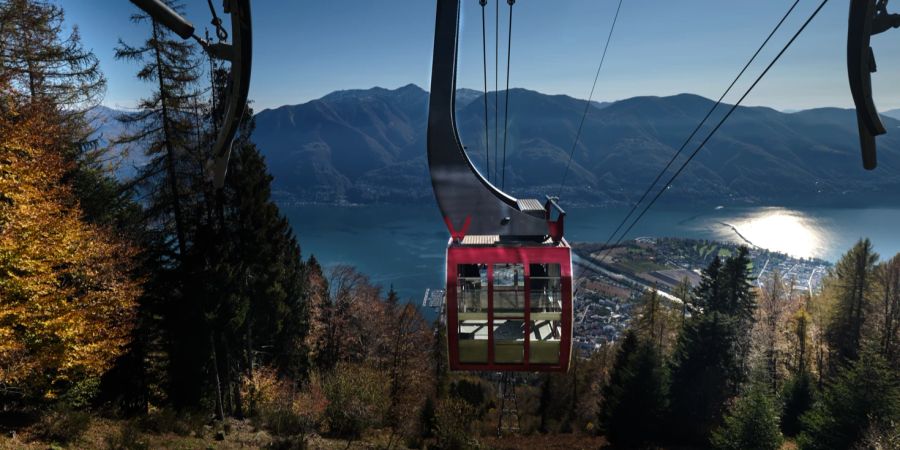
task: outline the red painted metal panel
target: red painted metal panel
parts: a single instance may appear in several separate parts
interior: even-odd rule
[[[545,245],[541,244],[508,246],[500,245],[486,247],[464,246],[456,244],[451,240],[447,250],[447,287],[446,291],[447,301],[446,309],[447,315],[448,349],[451,370],[480,371],[567,371],[571,357],[573,316],[572,291],[572,273],[571,250],[564,240],[558,245]],[[524,289],[525,301],[524,319],[525,325],[524,360],[522,364],[494,364],[493,312],[493,264],[510,263],[523,264],[526,276]],[[531,263],[538,264],[556,263],[560,265],[561,272],[562,316],[562,334],[560,338],[560,357],[559,364],[542,364],[530,363],[529,352],[531,334],[530,329],[530,267]],[[457,270],[459,264],[488,264],[488,364],[460,363],[459,357],[457,278]]]

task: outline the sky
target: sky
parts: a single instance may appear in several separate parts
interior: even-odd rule
[[[428,88],[434,32],[435,2],[430,0],[327,1],[317,0],[253,0],[254,56],[250,95],[255,110],[311,101],[338,89],[395,88],[411,83]],[[636,96],[693,93],[717,99],[794,0],[624,0],[594,97],[598,101],[612,101]],[[518,0],[514,7],[509,86],[587,99],[618,0]],[[829,106],[850,107],[852,103],[845,75],[847,0],[830,0],[824,9],[744,103],[789,110]],[[131,108],[154,87],[135,79],[136,64],[114,60],[114,49],[119,39],[134,44],[146,38],[148,26],[130,23],[129,18],[137,9],[127,0],[53,0],[65,9],[67,25],[78,26],[85,46],[96,53],[109,82],[104,104],[116,108]],[[483,90],[481,7],[476,0],[463,0],[457,86]],[[881,111],[900,107],[900,30],[873,37],[879,72],[873,76],[876,103]],[[803,0],[727,101],[735,101],[819,4],[821,0]],[[202,31],[211,20],[206,0],[185,0],[185,16]],[[509,5],[500,0],[500,89],[505,88],[505,63]],[[495,0],[489,0],[487,8],[490,90],[494,90]],[[214,2],[221,13],[221,1]]]

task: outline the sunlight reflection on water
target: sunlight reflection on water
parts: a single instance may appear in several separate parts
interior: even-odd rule
[[[722,221],[720,231],[726,239],[730,235],[732,241],[735,234],[754,245],[794,256],[807,258],[811,257],[825,258],[829,251],[829,243],[831,239],[831,232],[819,221],[799,211],[783,208],[763,208],[747,214]]]

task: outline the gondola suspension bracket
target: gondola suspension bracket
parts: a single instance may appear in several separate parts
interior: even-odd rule
[[[874,52],[870,45],[872,36],[900,26],[900,14],[890,14],[887,9],[888,0],[851,0],[848,23],[847,58],[848,75],[851,92],[857,113],[857,118],[863,164],[864,168],[868,170],[875,169],[877,165],[875,136],[881,135],[887,132],[880,118],[873,98],[871,74],[877,70]]]
[[[212,58],[231,62],[227,88],[227,102],[224,118],[213,146],[208,167],[211,171],[213,184],[218,190],[223,187],[232,145],[235,137],[246,112],[252,63],[252,26],[250,6],[250,0],[223,0],[224,12],[231,17],[231,43],[225,42],[229,36],[216,12],[211,0],[207,0],[212,16],[211,24],[216,28],[216,34],[219,42],[211,43],[197,36],[193,24],[160,0],[129,0],[149,15],[153,20],[161,24],[183,39],[194,38]]]

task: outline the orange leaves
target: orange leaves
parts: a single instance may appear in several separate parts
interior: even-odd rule
[[[58,127],[52,123],[56,112],[35,106],[16,113],[5,104],[0,110],[0,386],[15,386],[54,396],[54,390],[86,377],[97,377],[107,370],[128,343],[137,298],[140,294],[140,283],[131,275],[136,249],[114,236],[110,231],[84,222],[76,200],[62,180],[67,168],[60,153],[65,144]]]

